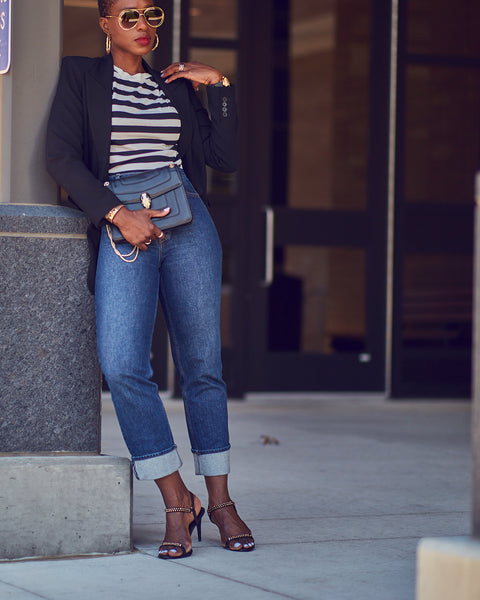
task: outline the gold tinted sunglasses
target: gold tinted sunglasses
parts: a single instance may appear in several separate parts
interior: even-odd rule
[[[150,7],[145,9],[125,9],[117,16],[106,15],[105,18],[117,18],[120,26],[122,29],[127,30],[133,29],[137,24],[142,14],[149,27],[157,28],[163,24],[164,20],[164,11],[159,7]]]

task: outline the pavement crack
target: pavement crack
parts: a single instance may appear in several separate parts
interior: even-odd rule
[[[186,564],[175,563],[177,564],[173,565],[180,568],[185,568],[201,573],[205,575],[216,577],[220,579],[245,586],[249,588],[258,590],[289,600],[300,600],[299,598],[269,589],[261,586],[246,582],[242,580],[233,578],[207,570],[196,567]],[[153,558],[155,558],[151,555],[147,555]]]
[[[32,597],[37,598],[44,600],[51,600],[51,598],[42,595],[32,591],[28,589],[5,581],[1,579],[0,578],[0,583],[16,590],[22,591],[31,595]]]
[[[456,510],[452,511],[434,511],[420,512],[398,513],[366,514],[325,515],[313,515],[302,517],[295,516],[295,521],[327,520],[332,519],[360,519],[371,518],[376,519],[380,518],[401,517],[409,517],[416,516],[420,517],[429,516],[434,516],[456,515],[469,514],[472,512],[468,510]],[[282,521],[291,521],[293,517],[289,516],[283,517],[250,518],[248,522]]]
[[[314,544],[337,543],[366,542],[370,542],[394,540],[419,540],[426,536],[416,536],[410,535],[408,536],[397,536],[375,537],[344,538],[335,538],[320,540],[299,541],[295,542],[291,541],[283,543],[279,542],[262,542],[261,546],[280,546],[284,545],[286,546],[301,545]],[[470,533],[459,533],[449,537],[466,537],[470,536]]]

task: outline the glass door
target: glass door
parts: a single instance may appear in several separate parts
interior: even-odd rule
[[[249,337],[246,362],[247,388],[252,391],[379,391],[384,389],[385,277],[385,253],[387,157],[388,42],[385,32],[378,36],[378,30],[389,31],[388,10],[378,8],[386,19],[373,18],[375,2],[363,0],[353,3],[346,0],[290,0],[259,17],[264,24],[264,43],[255,47],[265,71],[252,81],[249,109],[243,108],[250,134],[246,142],[243,174],[250,182],[248,193],[255,217],[250,212],[251,232],[248,262],[254,265],[248,281]]]
[[[480,40],[477,29],[480,18],[480,3],[468,1],[431,3],[426,0],[410,0],[400,3],[397,148],[396,209],[396,241],[393,366],[393,396],[466,397],[470,396],[472,328],[473,219],[474,177],[480,165]]]
[[[241,259],[241,245],[237,244],[236,227],[238,223],[241,204],[238,187],[239,173],[223,173],[207,168],[207,189],[211,214],[217,228],[222,244],[223,260],[221,319],[223,373],[231,397],[242,396],[245,391],[240,363],[243,320],[238,318],[241,293],[239,279],[239,263]],[[237,0],[183,0],[181,4],[182,24],[182,36],[181,59],[197,61],[214,66],[227,76],[230,82],[239,88],[238,66],[240,51],[238,19],[239,11],[244,9]],[[198,93],[204,106],[208,106],[205,89],[201,87]]]
[[[209,193],[212,213],[222,240],[224,260],[221,320],[225,377],[232,398],[250,391],[379,391],[384,390],[385,278],[390,8],[384,0],[267,0],[258,3],[253,0],[165,0],[166,19],[160,47],[151,57],[154,66],[163,67],[173,60],[198,60],[217,66],[236,84],[240,115],[240,170],[233,175],[209,171]],[[104,39],[98,27],[96,0],[64,0],[65,54],[99,55],[103,52]],[[172,387],[165,328],[160,314],[152,357],[156,379],[163,389]]]

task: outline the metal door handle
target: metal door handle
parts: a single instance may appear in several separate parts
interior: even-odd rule
[[[265,275],[262,284],[264,287],[268,287],[272,284],[274,277],[274,208],[266,206],[264,209],[266,219],[265,234]]]

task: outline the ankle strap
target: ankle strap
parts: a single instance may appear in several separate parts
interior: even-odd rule
[[[192,512],[192,508],[178,507],[173,507],[169,508],[165,508],[165,512],[168,513],[172,513],[179,512],[188,513]]]
[[[208,516],[210,517],[213,512],[217,510],[225,508],[229,506],[235,506],[235,503],[232,501],[228,501],[214,506],[207,509]]]
[[[190,496],[191,504],[190,508],[182,507],[175,507],[165,508],[165,512],[168,513],[174,513],[178,512],[189,513],[194,513],[195,515],[194,508],[194,496],[192,492],[189,492]]]

